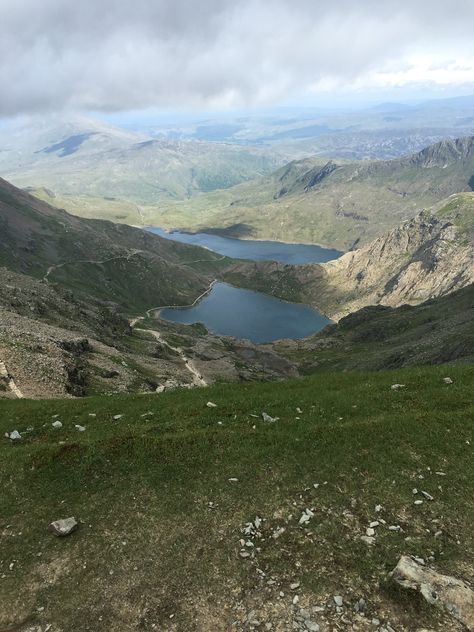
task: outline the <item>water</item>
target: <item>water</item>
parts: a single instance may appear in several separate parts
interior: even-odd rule
[[[257,343],[268,342],[284,338],[297,339],[308,336],[318,331],[331,322],[316,310],[306,305],[287,302],[255,291],[236,288],[228,284],[219,282],[215,284],[210,292],[194,306],[189,308],[168,308],[161,310],[161,317],[168,320],[185,324],[201,322],[213,333],[247,339]],[[336,250],[323,248],[315,245],[291,244],[279,242],[242,240],[204,233],[190,234],[174,231],[169,233],[159,228],[149,227],[148,230],[165,238],[207,248],[217,253],[234,258],[257,260],[272,260],[289,264],[322,263],[339,257],[342,253]]]
[[[323,248],[317,245],[297,244],[290,244],[281,242],[267,241],[242,240],[203,233],[192,234],[182,233],[178,231],[167,232],[160,228],[150,227],[146,229],[168,239],[204,247],[220,254],[235,258],[255,260],[272,260],[284,263],[295,264],[312,263],[323,263],[337,258],[342,254],[339,250]]]
[[[237,288],[225,283],[217,282],[210,292],[194,306],[189,308],[168,308],[161,310],[160,316],[164,319],[185,324],[201,322],[213,333],[247,339],[257,343],[268,342],[284,338],[299,339],[310,335],[332,322],[316,310],[306,305],[286,302],[255,291]]]

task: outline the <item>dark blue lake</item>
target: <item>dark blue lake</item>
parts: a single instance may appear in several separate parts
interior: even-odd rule
[[[306,305],[286,302],[255,291],[237,288],[220,282],[215,284],[209,293],[194,306],[189,308],[166,308],[160,311],[161,318],[175,322],[186,324],[201,322],[213,333],[247,339],[257,343],[267,342],[284,338],[299,339],[310,335],[332,322],[316,310]]]
[[[289,264],[322,263],[338,258],[342,254],[339,250],[323,248],[317,245],[299,244],[293,244],[271,241],[242,240],[204,233],[190,234],[177,231],[167,232],[160,228],[154,227],[149,227],[146,229],[168,239],[200,246],[229,257],[254,260],[272,260]]]
[[[221,282],[215,283],[211,291],[194,306],[187,308],[168,308],[161,310],[161,317],[168,320],[185,324],[201,322],[213,333],[247,339],[259,343],[286,338],[295,339],[306,337],[322,329],[331,321],[316,310],[306,305],[287,302],[255,291],[236,288],[230,285]],[[203,233],[193,234],[182,233],[178,231],[167,232],[159,228],[149,227],[148,230],[168,239],[204,247],[217,253],[235,258],[255,260],[272,260],[288,264],[323,263],[339,257],[342,253],[336,250],[323,248],[315,245],[291,244],[279,242],[242,240]]]

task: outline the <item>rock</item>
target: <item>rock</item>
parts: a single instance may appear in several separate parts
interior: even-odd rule
[[[366,603],[365,599],[361,598],[355,603],[354,610],[361,613],[365,612],[367,604]]]
[[[87,428],[81,425],[77,424],[76,423],[75,428],[80,432],[84,432],[86,429]]]
[[[7,432],[7,436],[10,440],[14,441],[21,440],[22,437],[21,437],[20,433],[16,430],[15,430],[8,434]]]
[[[300,582],[295,582],[289,585],[291,590],[295,590],[299,588],[300,586]]]
[[[380,522],[378,521],[372,521],[369,525],[370,528],[374,528],[379,526],[380,524]]]
[[[419,591],[430,604],[437,605],[444,608],[454,617],[466,626],[468,630],[474,630],[474,591],[463,581],[453,577],[440,574],[434,570],[421,566],[409,556],[402,556],[392,573],[393,579],[402,587]]]
[[[262,418],[264,422],[273,423],[279,420],[279,416],[274,418],[269,415],[265,412],[262,412]]]
[[[453,380],[449,377],[444,377],[443,380],[444,383],[447,384],[453,384]]]
[[[425,499],[429,501],[433,501],[434,499],[434,497],[430,494],[427,492],[422,490],[420,493],[422,494]]]
[[[372,536],[363,535],[360,539],[366,544],[370,546],[374,544],[375,544],[375,538]]]
[[[121,419],[124,415],[122,414],[118,414],[113,416],[113,420],[117,420],[116,421]]]
[[[394,384],[392,385],[391,386],[391,390],[398,390],[406,387],[406,385],[404,384]]]
[[[415,505],[419,505],[423,504],[423,501],[421,500],[415,500],[414,503]]]
[[[373,537],[375,535],[375,531],[374,529],[369,527],[369,528],[366,529],[366,536],[369,537]]]
[[[58,429],[62,428],[63,425],[62,422],[61,422],[57,420],[52,423],[52,427],[56,429]]]
[[[238,478],[232,477],[228,479],[229,482],[234,483],[238,482]]]
[[[382,508],[383,508],[382,505],[379,504],[375,506],[375,512],[377,513],[381,512]]]
[[[216,408],[217,406],[216,404],[210,401],[208,401],[206,405],[209,408]]]
[[[308,620],[307,619],[304,623],[304,624],[306,628],[309,632],[319,632],[320,628],[318,624],[312,621]]]
[[[314,516],[314,512],[307,508],[306,508],[303,513],[300,519],[299,520],[299,525],[303,525],[307,523]]]
[[[334,603],[337,605],[335,606],[342,607],[343,605],[343,600],[342,596],[341,596],[337,595],[339,596],[334,596]]]
[[[59,537],[63,537],[69,535],[78,528],[78,523],[74,517],[70,517],[65,519],[61,519],[53,522],[49,525],[49,530],[53,532],[53,534]]]

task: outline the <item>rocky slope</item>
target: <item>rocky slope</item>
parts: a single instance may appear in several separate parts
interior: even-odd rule
[[[239,264],[225,274],[225,278],[232,282],[249,286],[292,300],[307,301],[318,307],[331,318],[336,320],[367,305],[379,305],[397,306],[405,303],[416,304],[431,298],[444,295],[474,282],[474,193],[467,193],[454,196],[430,211],[425,211],[363,247],[347,253],[337,260],[322,265],[286,266],[271,263]]]
[[[190,303],[205,290],[227,260],[202,249],[172,242],[141,230],[106,222],[80,219],[44,203],[0,179],[0,397],[16,397],[14,384],[25,397],[56,397],[118,392],[145,392],[197,385],[189,366],[196,366],[206,384],[223,379],[227,381],[250,381],[296,375],[296,370],[287,360],[266,349],[259,349],[248,343],[210,336],[203,327],[181,327],[148,319],[139,327],[130,327],[129,318],[159,305],[181,305]]]

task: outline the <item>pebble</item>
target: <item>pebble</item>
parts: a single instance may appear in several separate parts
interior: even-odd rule
[[[209,408],[216,408],[217,406],[216,404],[210,401],[208,401],[206,405]]]
[[[370,528],[372,528],[376,527],[380,525],[380,522],[378,521],[372,521],[369,525]]]
[[[291,590],[295,590],[299,588],[300,586],[300,582],[295,582],[289,585]]]
[[[414,503],[415,505],[419,505],[423,504],[423,501],[421,500],[415,500]]]
[[[434,499],[434,497],[430,494],[427,492],[422,490],[420,493],[422,494],[425,499],[429,501],[433,501]]]
[[[6,437],[13,441],[21,440],[22,437],[21,437],[20,433],[16,430],[15,430],[10,433],[6,433]]]
[[[120,420],[123,416],[123,414],[118,414],[113,416],[113,420]]]
[[[402,388],[404,388],[407,386],[404,384],[395,384],[391,385],[391,390],[398,390]]]
[[[334,603],[337,605],[335,606],[342,607],[343,605],[343,600],[342,596],[336,595],[338,596],[334,596]]]
[[[373,537],[375,534],[376,533],[374,529],[369,527],[369,528],[366,529],[366,536],[369,537]]]
[[[52,427],[56,429],[58,429],[62,428],[63,425],[62,422],[61,422],[57,420],[52,423]]]
[[[375,538],[371,536],[363,535],[360,539],[365,543],[368,545],[373,545],[375,542]]]
[[[234,477],[232,477],[227,480],[232,483],[238,482],[239,479]]]
[[[306,628],[309,632],[319,632],[320,628],[318,624],[312,621],[308,620],[304,622],[304,624]]]
[[[78,424],[76,424],[75,427],[79,432],[83,432],[87,429],[86,428],[85,426],[82,426]]]
[[[449,377],[444,377],[443,380],[444,383],[447,384],[453,384],[453,380]]]
[[[375,506],[375,512],[378,513],[382,510],[382,505],[379,504]]]

